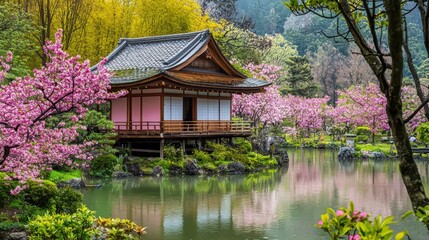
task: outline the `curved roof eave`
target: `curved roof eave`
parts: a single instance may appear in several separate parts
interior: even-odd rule
[[[114,56],[118,53],[125,47],[127,43],[125,41],[120,44],[106,57],[107,61],[108,61],[114,58]],[[100,63],[101,61],[99,62],[95,65],[90,68],[91,71],[95,71]]]
[[[225,85],[221,84],[203,83],[191,82],[182,80],[172,76],[167,73],[159,73],[149,78],[145,78],[138,81],[127,82],[117,83],[111,84],[113,88],[120,88],[135,87],[143,84],[147,84],[154,81],[158,80],[162,77],[165,77],[166,79],[178,84],[185,86],[194,87],[200,88],[221,89],[232,91],[243,92],[262,92],[265,87],[271,85],[271,83],[266,83],[262,85],[254,86],[243,86]]]

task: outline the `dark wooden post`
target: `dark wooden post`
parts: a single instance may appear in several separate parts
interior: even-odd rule
[[[185,149],[186,145],[186,140],[184,139],[182,139],[181,143],[182,149],[184,153],[185,155],[186,153],[186,147]]]
[[[164,159],[164,139],[161,139],[160,142],[160,158],[163,159]]]
[[[200,137],[197,141],[198,149],[201,150],[202,148],[202,140]]]

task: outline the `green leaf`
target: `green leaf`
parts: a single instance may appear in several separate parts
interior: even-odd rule
[[[340,234],[338,235],[343,236],[349,232],[352,228],[350,227],[344,227],[340,232]]]
[[[396,233],[395,240],[401,240],[408,234],[404,231],[401,231],[403,232],[399,232],[397,235]]]
[[[404,213],[401,217],[403,219],[404,219],[410,216],[410,215],[414,215],[414,211],[412,210],[408,210],[408,211]]]
[[[322,214],[321,217],[322,222],[324,222],[324,223],[329,221],[329,214],[325,213],[327,214]]]

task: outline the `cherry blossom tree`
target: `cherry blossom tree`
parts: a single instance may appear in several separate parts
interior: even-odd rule
[[[28,180],[37,178],[42,170],[49,169],[53,164],[64,165],[73,165],[73,158],[78,158],[83,160],[92,158],[90,154],[86,149],[93,143],[74,144],[73,140],[78,136],[77,130],[83,126],[66,127],[62,121],[57,127],[49,128],[45,127],[45,121],[51,117],[70,112],[75,113],[70,116],[72,121],[77,122],[84,116],[90,105],[103,103],[107,100],[115,98],[125,94],[125,92],[111,93],[109,85],[110,74],[102,64],[98,65],[97,74],[91,71],[89,61],[79,62],[80,56],[72,57],[62,50],[61,38],[63,34],[61,30],[56,33],[56,42],[47,42],[44,51],[50,60],[40,69],[35,69],[33,75],[22,78],[17,78],[10,83],[2,82],[10,68],[9,64],[12,60],[12,54],[8,52],[7,59],[0,58],[2,67],[0,74],[0,171],[10,173],[11,178],[19,180],[21,185],[12,191],[13,195],[20,191]]]
[[[381,93],[378,87],[374,84],[370,84],[367,86],[355,86],[339,92],[339,97],[335,111],[334,121],[337,123],[343,123],[351,127],[360,126],[366,126],[370,127],[371,132],[376,133],[383,130],[388,130],[389,128],[387,117],[385,110],[386,102],[386,98]]]
[[[329,97],[327,96],[323,98],[307,98],[298,96],[288,95],[284,97],[285,113],[286,120],[292,123],[292,128],[287,129],[293,133],[299,133],[297,132],[305,133],[308,137],[312,131],[314,133],[323,130],[325,121],[327,118],[327,113],[330,108],[328,105]]]
[[[254,127],[261,123],[264,125],[280,123],[284,117],[284,108],[283,99],[278,90],[279,86],[273,84],[265,88],[265,92],[261,93],[248,94],[236,95],[238,94],[233,95],[232,106],[233,114],[249,120],[251,121]],[[250,63],[244,67],[253,77],[263,79],[271,83],[274,83],[279,77],[279,71],[281,67],[273,65],[262,64],[256,65]]]
[[[386,97],[381,92],[378,86],[374,84],[370,84],[366,86],[354,86],[348,89],[339,92],[339,99],[333,113],[334,124],[338,125],[342,124],[350,127],[363,126],[368,126],[373,134],[390,129],[386,112]],[[401,96],[403,104],[403,111],[405,116],[411,115],[420,103],[417,97],[416,91],[413,87],[403,86]],[[416,127],[426,120],[425,118],[423,110],[418,112],[414,118],[407,124],[407,129],[409,133],[413,132]]]

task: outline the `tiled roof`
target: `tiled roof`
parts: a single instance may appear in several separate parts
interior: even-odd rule
[[[241,83],[234,86],[237,87],[256,87],[267,86],[271,84],[263,80],[251,78],[247,78]]]
[[[209,30],[196,32],[159,36],[139,38],[121,38],[118,45],[107,57],[107,61],[104,66],[116,74],[111,79],[111,84],[122,84],[131,83],[149,78],[161,73],[169,75],[167,71],[185,62],[193,56],[210,41],[211,37]],[[184,79],[177,78],[177,80],[187,84],[214,86],[218,86],[224,88],[254,88],[263,87],[270,84],[265,81],[251,78],[243,79],[243,83],[229,84],[216,83],[212,84],[202,83],[190,83]],[[96,71],[97,65],[94,65],[91,70]]]
[[[157,69],[160,71],[164,71],[172,68],[182,63],[194,55],[210,38],[210,32],[206,29],[205,31],[161,36],[138,38],[124,38],[120,40],[118,45],[114,51],[107,56],[107,62],[105,65],[109,70],[116,71],[135,69]],[[96,65],[92,68],[95,69]]]

